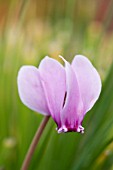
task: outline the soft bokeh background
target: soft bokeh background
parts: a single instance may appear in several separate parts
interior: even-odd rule
[[[37,66],[41,60],[46,54],[60,61],[57,54],[64,56],[70,63],[75,54],[82,54],[87,56],[93,63],[99,72],[101,76],[103,84],[103,89],[100,98],[93,109],[86,115],[83,125],[85,128],[85,134],[83,135],[75,133],[59,134],[55,131],[55,124],[51,119],[47,126],[37,148],[30,164],[29,170],[100,170],[113,170],[113,68],[112,64],[113,58],[113,0],[97,0],[93,1],[89,0],[37,0],[0,0],[0,170],[19,170],[30,143],[43,116],[35,113],[23,105],[19,99],[16,80],[18,71],[21,66],[29,64]]]

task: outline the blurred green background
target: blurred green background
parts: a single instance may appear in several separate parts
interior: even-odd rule
[[[113,0],[84,0],[31,0],[0,0],[0,170],[19,170],[28,148],[38,126],[43,117],[43,116],[30,110],[22,104],[19,98],[17,88],[17,76],[19,68],[23,65],[28,65],[28,64],[37,66],[43,57],[47,55],[59,60],[58,55],[60,54],[66,58],[70,63],[75,54],[82,54],[88,57],[93,63],[99,72],[101,76],[103,84],[103,89],[100,98],[93,108],[86,116],[82,125],[85,127],[85,134],[81,135],[76,133],[58,134],[55,130],[55,124],[51,119],[47,126],[31,161],[29,168],[29,170],[109,170],[113,170],[113,63],[112,65],[113,57]]]

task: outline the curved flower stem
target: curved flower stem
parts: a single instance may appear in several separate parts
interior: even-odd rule
[[[31,159],[37,145],[41,136],[46,125],[50,117],[51,116],[45,116],[40,125],[36,132],[36,133],[32,141],[27,153],[22,165],[21,170],[27,170],[29,165],[29,163]]]

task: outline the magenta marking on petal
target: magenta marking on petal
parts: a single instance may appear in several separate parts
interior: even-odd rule
[[[83,135],[84,131],[84,127],[80,126],[82,125],[71,127],[72,126],[68,127],[64,125],[62,127],[58,128],[56,128],[57,132],[60,133],[74,132],[82,133]]]

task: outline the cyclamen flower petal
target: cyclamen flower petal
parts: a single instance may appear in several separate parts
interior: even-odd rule
[[[66,79],[66,97],[65,104],[61,112],[61,118],[62,126],[59,130],[59,132],[74,131],[80,131],[79,128],[80,125],[81,127],[81,122],[83,118],[82,117],[83,109],[83,105],[81,97],[77,80],[76,75],[73,70],[70,64],[60,56],[64,61],[65,63]]]
[[[101,91],[101,82],[100,77],[98,73],[91,63],[86,57],[81,55],[77,55],[72,62],[72,67],[77,77],[78,83],[80,90],[81,94],[84,107],[85,113],[89,111],[92,108],[99,96]]]
[[[19,94],[22,101],[26,106],[33,110],[37,112],[40,112],[45,115],[50,115],[50,112],[47,103],[45,94],[43,88],[41,78],[39,72],[37,68],[33,66],[22,66],[18,74],[18,80],[17,78],[18,88]]]
[[[100,94],[101,90],[101,82],[99,74],[87,58],[78,54],[74,59],[71,66],[63,57],[61,57],[65,63],[65,68],[57,61],[49,57],[45,57],[41,62],[39,68],[32,66],[23,66],[20,70],[18,76],[18,89],[20,97],[23,103],[30,108],[35,111],[45,115],[49,115],[53,118],[57,125],[58,133],[72,131],[84,133],[84,129],[82,126],[82,122],[85,115],[87,111],[91,109],[98,98]]]
[[[63,105],[64,97],[66,89],[65,76],[65,71],[63,66],[57,61],[51,58],[47,57],[45,57],[41,62],[39,67],[39,71],[41,76],[43,80],[43,86],[45,90],[46,95],[48,99],[49,103],[48,103],[52,118],[54,119],[58,126],[59,127],[61,126],[61,122],[60,113]]]

